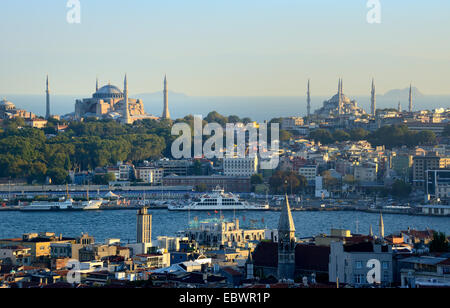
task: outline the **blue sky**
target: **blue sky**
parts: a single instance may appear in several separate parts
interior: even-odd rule
[[[381,24],[369,24],[365,21],[368,10],[365,0],[336,1],[332,0],[303,1],[299,0],[171,0],[161,1],[127,0],[81,0],[81,24],[67,24],[66,19],[66,0],[2,0],[0,4],[0,93],[29,94],[43,93],[45,74],[50,73],[52,92],[56,94],[87,94],[92,92],[97,75],[102,83],[110,82],[121,87],[124,73],[128,72],[130,93],[157,92],[162,88],[163,75],[167,73],[171,90],[195,96],[290,96],[305,95],[306,79],[311,78],[313,95],[328,95],[335,92],[338,78],[343,76],[346,93],[350,95],[369,94],[371,77],[375,77],[378,91],[382,93],[393,88],[405,88],[411,82],[426,94],[450,94],[450,0],[413,1],[401,0],[380,0],[382,9]]]

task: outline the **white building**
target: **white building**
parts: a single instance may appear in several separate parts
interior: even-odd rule
[[[154,184],[160,184],[162,181],[163,176],[164,172],[164,169],[147,166],[143,166],[145,167],[140,167],[136,168],[136,178],[141,180],[145,183]]]
[[[306,165],[299,168],[299,174],[303,176],[307,179],[308,183],[314,182],[316,180],[317,172],[318,168],[317,165]]]
[[[337,282],[354,286],[362,286],[372,284],[368,279],[368,272],[371,270],[378,271],[375,275],[375,277],[381,285],[388,286],[393,283],[393,258],[392,247],[388,245],[377,244],[370,242],[363,242],[358,244],[346,245],[341,241],[336,242],[331,242],[330,246],[329,271],[329,282]],[[374,268],[374,263],[377,263]]]
[[[250,177],[258,172],[258,159],[255,155],[254,157],[236,158],[224,158],[223,169],[224,167],[224,175],[227,176],[246,177]]]
[[[304,121],[302,117],[288,117],[282,119],[281,128],[281,129],[286,130],[296,130],[300,127],[304,125]]]

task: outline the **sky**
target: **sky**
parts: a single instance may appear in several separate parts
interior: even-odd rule
[[[443,95],[450,93],[450,1],[446,0],[381,0],[381,24],[368,24],[366,17],[369,10],[366,0],[337,1],[333,0],[164,0],[81,0],[81,24],[68,24],[66,17],[67,13],[66,0],[0,0],[0,94],[41,94],[45,89],[45,75],[49,73],[52,93],[85,95],[93,92],[97,75],[102,85],[109,82],[123,88],[123,74],[128,73],[130,93],[150,93],[162,90],[164,73],[168,76],[169,86],[172,91],[193,96],[298,96],[306,94],[306,79],[310,78],[313,95],[330,95],[336,92],[338,77],[344,78],[345,92],[350,95],[369,95],[371,79],[375,78],[378,92],[383,93],[391,89],[406,88],[411,82],[425,94]]]

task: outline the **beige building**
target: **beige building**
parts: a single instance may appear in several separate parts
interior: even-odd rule
[[[257,155],[253,157],[237,158],[224,158],[223,164],[224,172],[224,176],[250,177],[258,172],[258,160]]]
[[[96,91],[92,96],[92,98],[87,98],[76,101],[75,108],[75,119],[80,120],[84,118],[92,117],[121,120],[122,122],[130,124],[137,120],[148,119],[157,119],[159,118],[148,114],[147,115],[144,109],[144,105],[142,99],[136,99],[128,98],[128,86],[127,79],[125,76],[124,87],[124,91],[113,85],[109,84],[99,88],[97,81]]]
[[[148,210],[145,206],[144,208],[138,210],[137,215],[137,243],[151,243],[152,239],[152,215],[148,214]]]
[[[136,178],[141,180],[145,183],[152,184],[160,184],[162,181],[163,175],[165,170],[161,168],[157,168],[149,166],[145,166],[143,167],[139,167],[135,168],[136,170]]]
[[[317,171],[318,169],[317,165],[306,165],[299,168],[299,175],[301,175],[305,177],[307,179],[308,183],[314,182],[317,175]]]
[[[101,260],[103,258],[111,256],[121,256],[126,260],[130,258],[130,252],[129,248],[115,245],[91,245],[84,247],[79,250],[79,262],[85,262],[97,260]]]
[[[425,187],[426,172],[429,170],[433,170],[442,169],[446,168],[450,166],[450,157],[443,157],[435,155],[428,155],[426,156],[415,156],[413,160],[413,186],[424,189]]]
[[[22,238],[4,239],[0,240],[0,247],[11,246],[21,246],[25,247],[30,248],[30,253],[33,261],[40,261],[49,258],[51,254],[51,243],[74,243],[77,241],[72,238],[63,238],[62,235],[57,236],[53,233],[45,232],[43,233],[34,233],[24,234]]]
[[[10,264],[14,266],[26,266],[31,264],[31,259],[32,259],[30,251],[31,251],[31,248],[26,247],[22,246],[7,246],[0,248],[0,259],[3,263],[4,264]]]
[[[359,165],[354,167],[354,177],[356,181],[361,182],[370,182],[372,183],[377,181],[377,164],[375,163],[365,163],[361,165]]]
[[[210,220],[192,222],[189,229],[185,231],[185,236],[191,240],[195,240],[200,245],[214,247],[224,246],[233,247],[240,247],[245,246],[246,243],[250,241],[262,241],[265,237],[265,229],[241,229],[239,225],[239,220],[235,219],[233,222],[229,222],[219,219],[212,219]]]

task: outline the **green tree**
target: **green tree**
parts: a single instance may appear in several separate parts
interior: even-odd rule
[[[350,140],[351,138],[350,134],[344,131],[345,130],[339,130],[339,129],[334,131],[332,136],[335,141],[339,141],[340,142]]]
[[[396,180],[393,184],[391,190],[392,195],[397,197],[404,198],[408,197],[411,193],[412,192],[412,188],[410,184],[405,182],[401,180]]]
[[[47,176],[52,180],[52,184],[60,185],[63,184],[67,183],[68,173],[66,170],[59,168],[48,169]]]
[[[334,140],[333,136],[329,130],[323,129],[318,129],[311,132],[310,133],[310,138],[314,140],[315,142],[319,142],[323,144],[329,144],[334,142]]]
[[[284,130],[280,130],[280,141],[282,142],[286,142],[292,139],[293,137],[292,133],[291,133],[288,131]]]
[[[444,129],[443,134],[442,132],[442,136],[447,137],[449,137],[450,135],[450,124],[447,124]]]
[[[433,240],[431,241],[429,246],[430,250],[430,252],[437,253],[447,252],[450,251],[450,246],[446,236],[445,233],[439,232],[434,232],[433,236]]]
[[[263,184],[264,180],[263,182],[263,176],[260,174],[255,174],[251,176],[251,183],[252,185],[256,185]]]
[[[269,184],[272,192],[278,194],[291,193],[298,193],[302,191],[307,185],[307,181],[305,177],[291,171],[277,171],[269,180]]]

